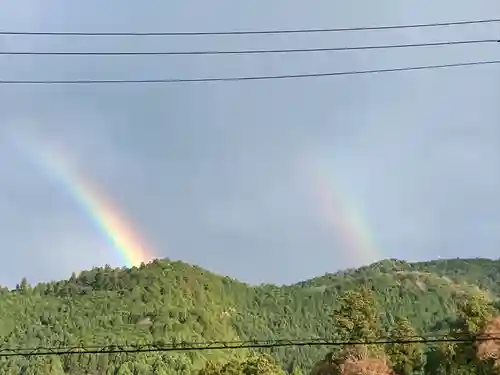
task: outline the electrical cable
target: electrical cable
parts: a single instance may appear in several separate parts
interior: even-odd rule
[[[320,52],[343,51],[366,50],[385,49],[406,48],[442,46],[480,44],[500,43],[500,40],[494,39],[483,39],[479,40],[473,40],[451,41],[423,43],[375,45],[346,47],[305,48],[291,49],[274,49],[221,51],[217,50],[199,51],[150,51],[143,52],[133,51],[125,52],[119,51],[115,52],[105,51],[101,52],[97,51],[7,51],[0,51],[0,55],[39,55],[84,56],[117,56],[140,55],[226,55],[249,54],[263,54],[286,53],[309,53]]]
[[[134,80],[122,79],[113,80],[105,79],[101,80],[95,79],[83,80],[0,80],[0,84],[48,85],[63,84],[154,84],[183,83],[198,83],[217,82],[240,81],[252,81],[275,80],[329,77],[338,76],[357,75],[409,71],[425,70],[484,65],[493,65],[500,64],[500,60],[486,60],[484,61],[479,61],[432,65],[427,65],[381,69],[365,70],[345,71],[318,73],[291,74],[283,75],[249,76],[227,77],[189,78],[175,78],[169,79],[165,78],[153,79],[138,79]]]
[[[186,351],[217,350],[230,350],[250,348],[268,348],[298,346],[343,346],[362,345],[423,344],[428,344],[448,342],[470,344],[483,341],[500,340],[500,335],[494,334],[481,335],[463,334],[454,337],[446,336],[437,336],[433,338],[424,336],[412,336],[407,338],[395,339],[384,338],[376,340],[338,341],[327,339],[285,340],[263,340],[241,341],[228,341],[230,342],[218,341],[201,343],[191,342],[185,342],[166,344],[113,345],[97,346],[55,347],[21,348],[0,348],[0,357],[24,356],[29,357],[34,356],[57,355],[108,354],[157,352]]]
[[[298,29],[266,30],[221,31],[209,32],[58,32],[26,31],[0,31],[0,35],[30,35],[53,36],[194,36],[217,35],[247,35],[270,34],[286,34],[309,33],[339,32],[358,31],[386,30],[397,29],[420,28],[466,25],[495,23],[500,22],[500,18],[495,19],[469,20],[461,21],[428,23],[397,25],[370,26],[358,27],[334,28]]]

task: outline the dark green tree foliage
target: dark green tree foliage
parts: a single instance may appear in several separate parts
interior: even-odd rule
[[[254,356],[242,361],[230,361],[226,363],[216,363],[208,362],[198,373],[198,375],[284,375],[286,374],[276,363],[271,357],[264,355],[259,356]]]
[[[420,372],[425,364],[424,351],[423,345],[419,343],[400,343],[394,344],[386,345],[386,352],[390,357],[393,367],[397,374],[404,375],[409,375]],[[415,339],[417,333],[406,318],[402,317],[397,317],[395,320],[394,325],[390,332],[390,337],[393,339],[402,341]]]
[[[227,277],[218,276],[197,267],[165,259],[130,269],[97,268],[74,275],[68,280],[30,286],[25,278],[12,290],[0,289],[0,338],[3,347],[19,347],[95,345],[249,340],[254,339],[313,338],[374,338],[395,329],[398,316],[406,319],[400,330],[412,328],[416,333],[455,330],[454,324],[470,331],[476,329],[488,314],[476,306],[479,293],[475,283],[488,290],[493,298],[500,290],[500,262],[484,260],[457,260],[410,264],[399,261],[385,261],[366,267],[323,276],[293,285],[280,287],[272,285],[251,286]],[[278,371],[264,354],[270,354],[279,368],[308,372],[319,358],[323,358],[331,349],[324,347],[288,347],[269,350],[250,350],[161,353],[82,355],[54,357],[0,357],[0,373],[8,375],[19,374],[107,374],[111,375],[122,374],[191,374],[201,370],[208,371],[207,363],[213,363],[216,368],[250,373],[268,361],[272,372]],[[392,353],[397,366],[406,366],[412,350]],[[426,354],[437,356],[445,352],[426,347]]]
[[[381,337],[383,332],[380,320],[380,311],[372,292],[367,287],[363,286],[358,290],[352,290],[344,292],[338,299],[338,306],[333,313],[333,325],[338,333],[338,338],[342,341],[354,341],[358,342],[367,341],[373,341]],[[365,345],[357,345],[353,346],[339,347],[331,353],[332,358],[344,358],[355,356],[360,352],[366,352],[373,356],[379,356],[381,353],[381,346]]]
[[[341,339],[354,341],[365,340],[376,340],[383,333],[380,321],[380,312],[372,292],[368,289],[364,287],[359,290],[353,290],[345,292],[339,299],[338,305],[333,314],[333,323],[339,332]]]
[[[489,365],[479,360],[476,354],[476,345],[452,342],[446,342],[441,344],[428,353],[429,361],[427,368],[429,373],[438,374],[445,374],[449,373],[460,374],[465,374],[476,373],[481,374],[491,373],[491,369]],[[457,338],[480,334],[483,330],[486,323],[490,321],[493,317],[498,314],[493,305],[483,293],[471,295],[460,295],[457,299],[457,313],[455,318],[447,321],[449,337]]]

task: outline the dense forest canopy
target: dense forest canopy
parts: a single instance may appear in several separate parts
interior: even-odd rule
[[[3,348],[27,348],[83,345],[90,346],[153,343],[261,340],[326,338],[341,341],[377,339],[381,337],[402,338],[427,334],[454,336],[464,334],[470,336],[500,332],[497,298],[500,294],[500,261],[484,259],[458,259],[411,263],[395,260],[386,260],[367,266],[326,275],[287,286],[262,285],[252,286],[181,262],[164,259],[129,269],[97,268],[71,276],[69,280],[31,285],[24,279],[12,290],[0,289],[0,336]],[[307,346],[264,349],[212,350],[181,352],[162,352],[131,354],[93,354],[0,358],[0,374],[106,374],[112,375],[179,374],[261,374],[310,373],[314,375],[341,374],[460,374],[493,373],[499,348],[494,340],[469,343],[359,345],[333,347]]]

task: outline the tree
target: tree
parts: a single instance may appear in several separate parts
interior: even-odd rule
[[[481,373],[489,369],[488,364],[481,361],[476,352],[476,346],[469,343],[443,342],[438,345],[428,356],[428,363],[426,367],[429,373],[434,374],[449,374],[451,373],[459,375],[473,373]],[[457,317],[448,324],[449,328],[449,336],[452,338],[470,339],[483,332],[487,322],[490,321],[495,311],[491,303],[483,293],[477,293],[472,295],[460,295],[457,304]]]
[[[375,340],[380,337],[382,333],[379,310],[376,301],[371,291],[366,288],[356,291],[351,290],[344,293],[339,299],[339,306],[335,310],[333,314],[334,325],[338,329],[340,337],[344,340],[367,340],[365,341]]]
[[[490,320],[493,316],[495,311],[491,303],[482,292],[467,296],[465,294],[460,297],[457,305],[458,311],[457,317],[454,328],[456,332],[471,334],[476,334],[482,331],[486,322]]]
[[[294,367],[292,373],[291,371],[291,375],[303,375],[303,373],[300,367]]]
[[[500,296],[500,261],[470,260],[450,261],[446,270],[441,263],[430,262],[389,267],[382,264],[330,274],[285,287],[271,285],[251,286],[184,263],[162,260],[155,263],[129,269],[97,268],[74,275],[68,280],[43,283],[28,288],[26,279],[17,290],[0,289],[0,339],[4,348],[66,347],[127,345],[133,347],[144,344],[169,345],[173,343],[247,341],[264,339],[320,337],[349,340],[373,340],[385,335],[396,325],[394,316],[406,316],[416,332],[442,332],[449,327],[455,327],[449,333],[475,332],[487,316],[488,302],[485,296],[471,296],[471,288],[466,284],[476,283],[487,290],[493,297]],[[271,351],[276,366],[267,367],[261,358],[252,364],[246,356],[249,352],[210,350],[170,353],[152,352],[132,356],[114,353],[95,355],[84,354],[56,357],[40,357],[4,356],[0,358],[0,375],[28,374],[47,375],[60,372],[60,366],[50,360],[58,357],[66,374],[117,375],[118,371],[142,375],[190,375],[203,368],[208,360],[213,360],[222,375],[261,371],[278,372],[287,365],[290,372],[299,367],[305,372],[311,369],[316,358],[323,358],[327,353],[327,347],[304,347],[298,348],[282,348]],[[474,361],[469,366],[464,359],[465,346],[456,344],[443,345],[437,351],[432,349],[427,361],[446,371],[444,375],[457,374],[484,369],[497,348],[482,346],[474,352],[472,345],[467,355]],[[335,365],[336,371],[385,371],[392,366],[384,356],[384,345],[347,346],[327,362]],[[436,324],[448,318],[454,323],[435,328]],[[367,282],[376,292],[359,287]],[[457,299],[457,291],[464,291],[464,298]]]
[[[53,375],[64,375],[65,373],[61,362],[59,358],[60,357],[55,356],[51,358],[50,365],[50,374]]]
[[[206,364],[204,368],[199,371],[197,375],[287,375],[276,363],[270,356],[264,355],[256,355],[250,357],[243,361],[232,360],[224,364],[215,364],[210,362]]]
[[[381,336],[382,330],[378,306],[372,292],[368,288],[364,287],[359,290],[351,290],[346,292],[340,297],[338,306],[334,311],[332,318],[335,326],[341,339],[347,341],[375,341]],[[373,369],[381,374],[385,374],[385,370],[389,371],[390,367],[387,363],[383,347],[380,345],[350,345],[343,348],[339,351],[330,353],[324,360],[316,364],[313,370],[316,374],[355,374],[361,370],[360,374],[369,374]]]
[[[23,293],[25,293],[29,292],[31,288],[26,278],[24,277],[23,277],[20,283],[21,284],[17,284],[16,287],[17,290]]]
[[[394,370],[401,375],[410,375],[416,371],[421,370],[424,364],[424,354],[422,346],[420,343],[403,343],[399,344],[388,344],[386,347],[386,352],[390,357]],[[390,332],[391,339],[400,340],[408,340],[416,336],[416,331],[409,322],[407,318],[401,317],[396,317],[395,321],[395,325]]]
[[[492,318],[494,314],[494,309],[491,303],[483,293],[478,293],[471,296],[462,296],[458,304],[458,315],[455,326],[455,334],[464,334],[472,337],[479,334],[484,331],[486,325]],[[456,354],[455,359],[462,367],[472,367],[476,368],[478,372],[485,369],[485,364],[477,356],[476,351],[476,347],[472,345],[462,345],[455,345],[455,350]]]
[[[481,361],[483,370],[490,373],[500,374],[500,344],[498,340],[494,339],[489,340],[489,338],[497,338],[500,331],[500,317],[497,316],[489,320],[485,325],[479,337],[482,338],[476,344],[476,357]]]
[[[310,375],[395,375],[391,367],[388,358],[382,354],[377,357],[371,356],[366,346],[362,345],[348,347],[337,355],[328,355],[322,360],[315,364]]]
[[[128,363],[124,363],[120,366],[119,366],[118,370],[116,373],[116,375],[134,375],[133,371],[130,368],[129,364]]]

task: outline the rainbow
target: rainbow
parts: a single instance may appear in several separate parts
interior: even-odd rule
[[[349,199],[347,192],[343,192],[339,183],[326,168],[321,165],[316,161],[308,160],[306,169],[312,188],[312,195],[318,204],[321,215],[327,226],[332,228],[340,237],[343,244],[346,255],[354,258],[361,265],[371,264],[384,258],[377,249],[373,237],[370,232],[368,223],[363,218],[362,212],[357,206],[353,200]]]
[[[133,267],[150,261],[155,258],[154,254],[145,246],[143,241],[124,217],[103,193],[86,178],[69,162],[69,154],[60,148],[50,147],[47,142],[35,142],[25,137],[16,137],[15,142],[32,160],[53,178],[67,189],[75,200],[88,215],[118,254],[127,267]]]

